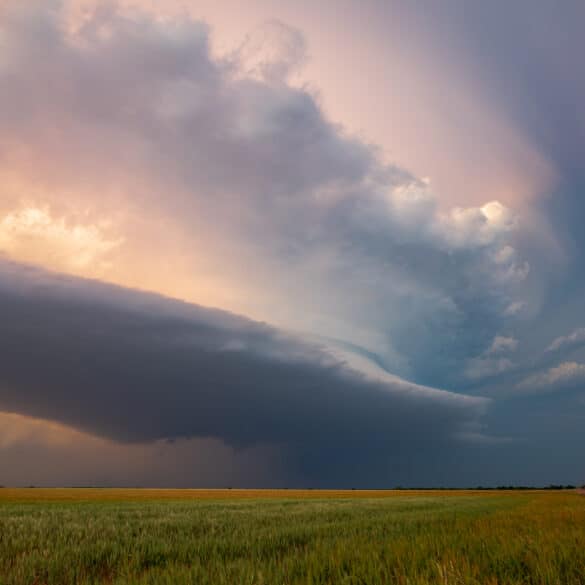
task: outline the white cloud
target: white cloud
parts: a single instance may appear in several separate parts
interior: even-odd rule
[[[509,304],[504,310],[503,315],[506,316],[514,316],[522,312],[526,305],[523,301],[516,301]]]
[[[68,221],[63,217],[53,217],[49,208],[25,207],[9,212],[0,219],[0,251],[12,258],[23,261],[42,264],[58,270],[77,272],[85,269],[92,265],[99,271],[108,267],[107,255],[122,243],[121,239],[109,239],[106,235],[108,224],[75,223]]]
[[[543,372],[536,373],[523,380],[516,385],[516,389],[525,393],[532,394],[551,393],[581,384],[585,384],[585,364],[573,362],[564,362]]]
[[[285,83],[301,68],[308,58],[306,42],[301,32],[277,20],[271,20],[262,24],[249,34],[232,56],[239,65],[238,76],[252,78],[271,83]]]
[[[510,337],[503,336],[497,335],[493,340],[491,346],[485,351],[486,355],[491,355],[498,354],[506,352],[512,352],[516,350],[519,343],[517,339]]]
[[[514,363],[508,358],[501,356],[504,354],[516,351],[519,342],[516,338],[496,335],[488,348],[477,357],[468,360],[463,374],[469,379],[473,380],[477,380],[501,374],[510,370],[514,367]]]
[[[492,201],[480,207],[474,208],[455,208],[448,214],[442,217],[443,237],[455,247],[484,246],[490,245],[499,239],[505,234],[513,231],[517,226],[517,218],[512,211],[498,201]],[[503,250],[509,250],[510,246],[506,245],[499,249],[500,256]]]
[[[566,336],[562,336],[554,339],[548,347],[546,351],[550,352],[554,351],[558,351],[562,349],[570,349],[581,346],[585,341],[585,328],[578,328],[570,334]]]
[[[506,358],[475,358],[468,360],[467,365],[464,371],[466,377],[472,380],[477,380],[496,375],[501,374],[513,368],[514,365],[512,361]]]

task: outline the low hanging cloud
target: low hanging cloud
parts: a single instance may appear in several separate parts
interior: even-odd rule
[[[181,487],[278,486],[287,485],[291,478],[277,448],[263,447],[235,450],[218,440],[208,439],[182,439],[170,442],[164,440],[145,443],[123,444],[77,431],[63,425],[19,415],[0,412],[0,463],[3,485],[18,486],[151,486],[177,488]]]
[[[407,458],[416,452],[457,444],[458,437],[476,426],[488,403],[483,399],[461,396],[400,381],[369,378],[336,359],[327,349],[242,317],[74,277],[68,277],[4,261],[0,265],[0,314],[3,325],[1,348],[3,366],[0,375],[0,410],[52,421],[117,442],[133,443],[196,438],[217,439],[237,449],[266,445],[282,447],[294,453],[310,452],[313,458],[325,460],[337,451],[366,454],[373,450],[384,457]]]

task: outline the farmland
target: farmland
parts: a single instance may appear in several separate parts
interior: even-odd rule
[[[388,584],[585,584],[585,498],[574,491],[551,492],[398,491],[194,490],[0,489],[0,585],[41,584],[139,583],[144,584]]]

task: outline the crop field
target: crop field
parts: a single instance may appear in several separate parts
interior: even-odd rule
[[[200,490],[0,489],[0,584],[174,584],[228,585],[251,584],[483,584],[487,585],[542,584],[585,584],[585,497],[574,491],[451,492],[435,491],[314,491]]]

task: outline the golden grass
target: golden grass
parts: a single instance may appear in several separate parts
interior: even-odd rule
[[[524,492],[517,490],[508,492],[503,490],[493,491],[475,490],[345,490],[291,489],[163,489],[141,488],[2,488],[0,492],[0,503],[29,502],[121,501],[200,500],[282,499],[315,499],[380,498],[432,496],[500,495],[504,493],[518,494]],[[531,490],[531,493],[539,493]]]

